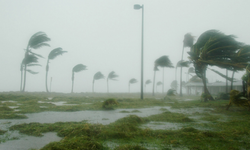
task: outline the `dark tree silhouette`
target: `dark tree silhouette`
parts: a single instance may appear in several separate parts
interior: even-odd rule
[[[84,70],[86,70],[86,66],[82,64],[77,64],[77,65],[73,67],[72,72],[72,88],[71,93],[73,93],[74,83],[74,73],[76,73],[80,72]]]
[[[46,74],[45,81],[46,91],[49,92],[47,82],[48,73],[49,69],[49,61],[55,59],[57,56],[62,55],[62,54],[67,52],[68,51],[63,51],[63,49],[59,47],[60,48],[56,48],[51,51],[48,56],[46,68]]]
[[[130,84],[133,84],[139,82],[134,78],[133,78],[129,80],[129,85],[128,83],[129,90],[129,94],[130,92]]]
[[[109,93],[109,82],[108,81],[111,80],[116,81],[116,78],[119,77],[113,70],[112,72],[110,72],[107,78],[107,92]]]
[[[94,75],[93,79],[92,88],[92,92],[94,92],[94,84],[95,80],[104,79],[104,75],[100,72],[98,72]]]

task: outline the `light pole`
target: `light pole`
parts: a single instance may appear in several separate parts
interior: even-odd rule
[[[143,36],[144,22],[144,5],[135,4],[134,6],[134,10],[135,9],[137,10],[142,9],[142,24],[141,39],[141,99],[143,99]]]

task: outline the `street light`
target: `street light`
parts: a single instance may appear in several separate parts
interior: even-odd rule
[[[143,27],[144,21],[144,5],[135,4],[134,7],[135,11],[136,10],[142,9],[142,24],[141,39],[141,99],[143,99],[143,31],[144,25]]]

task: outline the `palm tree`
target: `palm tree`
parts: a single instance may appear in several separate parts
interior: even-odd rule
[[[154,66],[154,73],[153,86],[153,90],[152,95],[154,96],[155,82],[156,71],[160,71],[159,70],[157,66]]]
[[[188,61],[181,60],[177,63],[176,70],[178,66],[179,67],[181,68],[181,73],[182,71],[183,66],[184,67],[189,67],[190,62]],[[182,79],[182,73],[180,75],[180,96],[182,96],[182,86],[183,88],[182,82],[183,84]]]
[[[134,78],[133,78],[129,80],[129,86],[128,84],[129,88],[129,94],[130,92],[130,84],[133,84],[139,82]]]
[[[190,52],[188,52],[190,56],[189,58],[191,59],[194,65],[197,76],[201,78],[203,82],[204,86],[204,91],[206,95],[204,101],[210,100],[214,100],[207,88],[205,80],[206,78],[206,73],[207,67],[208,65],[212,66],[216,66],[222,68],[226,68],[231,70],[235,69],[239,69],[246,68],[247,65],[249,61],[250,55],[248,54],[247,53],[248,57],[240,55],[240,49],[242,48],[243,44],[238,42],[235,40],[235,36],[231,35],[226,35],[216,30],[209,30],[201,34],[201,35],[193,46]],[[246,60],[243,59],[246,58]]]
[[[184,35],[183,45],[182,54],[181,61],[183,61],[183,58],[184,48],[187,47],[191,48],[193,45],[194,37],[189,33],[188,33]],[[180,96],[182,96],[182,67],[181,65],[180,74]]]
[[[156,93],[157,91],[157,87],[161,85],[162,85],[164,84],[160,81],[158,81],[156,85],[157,85],[156,88]]]
[[[176,91],[178,87],[178,85],[177,80],[173,80],[171,83],[171,88],[175,90]]]
[[[164,90],[164,67],[173,68],[174,68],[172,64],[172,63],[168,57],[169,56],[163,55],[165,56],[162,56],[155,61],[155,66],[158,67],[158,66],[163,68],[163,78],[162,81],[163,79],[162,84],[163,82],[162,91],[163,94]]]
[[[80,72],[84,70],[88,70],[85,68],[88,67],[82,64],[77,64],[77,65],[73,67],[72,72],[72,88],[71,93],[73,93],[74,81],[74,73],[76,73]]]
[[[48,73],[49,69],[49,61],[55,59],[57,56],[62,55],[62,54],[67,52],[68,51],[63,51],[62,48],[58,47],[60,48],[56,48],[54,49],[49,53],[46,67],[46,80],[45,78],[46,82],[45,80],[46,85],[45,83],[46,87],[46,91],[49,92],[47,82]]]
[[[46,42],[50,41],[50,37],[49,39],[46,34],[43,32],[38,32],[36,33],[32,36],[31,37],[29,40],[28,44],[25,51],[26,51],[25,54],[24,59],[25,59],[30,56],[28,55],[33,55],[38,57],[42,57],[41,55],[34,53],[30,50],[34,49],[38,49],[44,46],[51,46],[47,43]],[[24,72],[24,81],[22,90],[24,93],[25,89],[26,83],[26,78],[27,64],[23,64],[24,70],[23,68]]]
[[[104,75],[100,72],[98,72],[94,75],[93,79],[92,90],[93,93],[94,91],[94,84],[95,80],[104,79]]]
[[[145,92],[146,90],[146,85],[152,83],[150,79],[148,79],[147,81],[146,79],[145,86]]]
[[[117,81],[116,80],[116,78],[119,77],[113,70],[112,72],[110,72],[107,78],[107,91],[109,94],[109,85],[108,81],[111,80]]]
[[[23,71],[27,72],[26,71],[32,74],[36,74],[39,72],[35,72],[27,68],[28,67],[37,66],[41,66],[41,65],[36,63],[38,63],[38,57],[34,55],[31,55],[27,54],[27,56],[23,59],[20,67],[21,75],[21,80],[20,91],[23,91],[23,82],[22,84],[23,78]],[[26,70],[25,68],[26,65]]]

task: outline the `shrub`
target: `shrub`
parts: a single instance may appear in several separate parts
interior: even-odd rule
[[[108,99],[104,101],[102,107],[106,109],[114,109],[114,107],[118,105],[118,102],[114,99]]]

